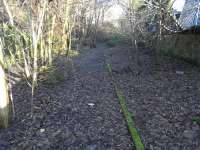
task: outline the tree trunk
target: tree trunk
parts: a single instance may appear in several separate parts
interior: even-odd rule
[[[9,98],[8,91],[7,83],[5,77],[5,73],[2,65],[0,63],[0,92],[1,90],[0,95],[1,95],[0,102],[0,127],[7,128],[8,126],[10,115],[11,115]]]
[[[0,127],[7,128],[8,126],[9,120],[11,117],[11,112],[12,114],[11,108],[8,91],[8,86],[6,80],[6,75],[4,70],[3,63],[4,61],[3,60],[2,43],[0,38]]]
[[[158,25],[158,29],[157,33],[158,31],[157,35],[158,33],[157,37],[156,52],[156,64],[159,64],[160,60],[160,52],[161,46],[162,34],[162,30],[163,16],[162,5],[162,1],[160,0],[159,3],[159,17],[158,15],[159,20],[157,21],[159,21]]]

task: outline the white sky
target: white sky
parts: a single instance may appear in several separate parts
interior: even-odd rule
[[[109,21],[119,19],[122,14],[123,14],[123,9],[118,5],[113,5],[105,14],[105,21]]]
[[[185,3],[185,0],[175,0],[175,1],[172,8],[178,11],[182,11],[183,8]]]
[[[122,17],[123,11],[123,10],[121,6],[116,4],[117,5],[113,5],[105,14],[105,21],[109,21],[116,20],[120,18],[121,15]],[[178,11],[182,11],[183,8],[185,3],[185,0],[175,0],[174,4],[173,5],[173,9],[177,10]]]

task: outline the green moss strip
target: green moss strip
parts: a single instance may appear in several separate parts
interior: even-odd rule
[[[119,100],[122,111],[128,126],[129,131],[131,135],[131,137],[133,141],[135,144],[136,150],[144,150],[144,147],[139,134],[137,131],[136,127],[135,129],[135,124],[133,120],[130,112],[129,112],[127,107],[126,104],[124,95],[121,89],[119,88],[118,87],[116,83],[114,82],[114,78],[112,74],[112,68],[110,64],[107,64],[107,68],[111,75],[114,83],[115,89],[118,99]]]
[[[124,96],[122,91],[116,87],[115,86],[116,93],[120,103],[122,111],[126,120],[128,127],[130,133],[133,141],[134,141],[136,149],[137,150],[144,150],[144,147],[139,134],[134,126],[134,122],[129,111],[128,110],[126,105]]]

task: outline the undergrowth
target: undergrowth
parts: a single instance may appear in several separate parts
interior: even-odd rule
[[[110,39],[106,42],[108,46],[113,47],[114,47],[121,42],[121,38],[120,37],[115,35],[116,36],[112,36],[111,39]]]
[[[65,80],[64,73],[65,72],[61,71],[55,67],[51,67],[47,68],[41,68],[45,70],[41,70],[44,72],[41,72],[40,79],[43,83],[43,84],[47,85],[51,85],[49,86],[53,85],[58,84],[64,81]]]

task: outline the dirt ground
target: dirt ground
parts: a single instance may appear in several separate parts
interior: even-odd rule
[[[34,117],[30,119],[30,105],[31,89],[22,82],[14,88],[14,96],[16,111],[16,117],[13,121],[8,129],[0,131],[0,150],[19,150],[23,149],[27,150],[31,149],[52,150],[56,149],[63,150],[131,150],[135,148],[132,142],[118,102],[110,76],[106,68],[106,62],[112,64],[114,76],[120,85],[126,97],[126,102],[129,110],[132,114],[138,131],[140,134],[146,150],[200,150],[200,125],[193,119],[200,116],[200,76],[198,68],[194,67],[189,64],[182,61],[166,57],[162,57],[156,64],[154,52],[144,48],[140,50],[139,56],[139,75],[134,74],[135,64],[130,61],[130,55],[129,48],[125,46],[119,46],[110,48],[100,43],[95,49],[89,49],[85,48],[80,51],[80,55],[71,58],[72,65],[72,69],[68,69],[64,58],[58,60],[59,71],[64,73],[64,80],[53,85],[39,84],[34,101]]]

